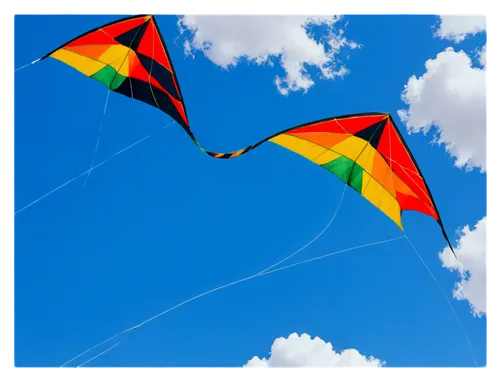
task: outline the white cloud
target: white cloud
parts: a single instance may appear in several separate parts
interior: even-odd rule
[[[439,29],[437,30],[435,35],[441,38],[454,41],[455,43],[459,43],[469,36],[473,35],[486,30],[486,18],[483,16],[473,16],[462,15],[458,16],[440,16],[440,22]]]
[[[452,271],[456,270],[460,276],[460,281],[456,283],[453,293],[454,297],[458,300],[468,300],[474,316],[480,316],[486,313],[486,216],[476,223],[475,227],[471,229],[468,225],[460,230],[461,236],[455,251],[459,260],[457,261],[449,248],[445,248],[439,255],[442,265]]]
[[[242,59],[259,64],[273,64],[273,60],[278,60],[285,74],[275,78],[274,82],[281,94],[286,95],[291,91],[307,90],[315,84],[305,65],[313,66],[319,69],[319,76],[325,79],[332,79],[343,76],[349,72],[337,57],[341,48],[360,48],[355,42],[347,40],[342,29],[336,29],[335,25],[341,18],[336,16],[197,16],[187,15],[179,18],[178,25],[182,33],[188,33],[189,38],[184,41],[185,53],[192,56],[195,51],[202,51],[209,60],[225,69],[238,64]],[[311,29],[321,30],[321,38],[314,39]]]
[[[479,62],[482,66],[486,68],[486,45],[484,45],[481,50],[478,51],[478,58]]]
[[[409,105],[408,109],[397,111],[400,117],[410,132],[422,132],[426,134],[433,126],[437,131],[434,141],[439,144],[444,144],[448,153],[455,159],[455,165],[460,168],[465,167],[469,170],[476,167],[485,173],[486,169],[486,92],[485,69],[472,67],[472,59],[463,51],[456,52],[450,47],[437,55],[435,59],[430,59],[425,63],[426,71],[421,77],[411,76],[402,94],[402,100]]]
[[[272,345],[269,359],[264,358],[260,359],[255,355],[244,367],[302,367],[325,366],[364,366],[379,367],[384,365],[385,363],[371,356],[369,357],[364,356],[355,349],[347,349],[337,353],[333,348],[331,343],[327,343],[318,337],[312,338],[307,334],[298,335],[297,333],[293,333],[287,338],[281,337],[276,339]]]

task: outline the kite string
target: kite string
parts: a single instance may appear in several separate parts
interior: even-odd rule
[[[135,34],[134,37],[130,43],[127,53],[125,57],[119,67],[116,71],[110,83],[108,88],[105,106],[104,108],[103,119],[101,123],[99,134],[97,141],[95,150],[90,169],[86,177],[84,184],[84,188],[85,188],[89,177],[92,170],[93,163],[98,149],[99,143],[101,136],[103,125],[107,107],[109,95],[115,79],[124,64],[127,59],[131,49],[131,46],[135,40],[140,31],[144,26],[143,24]]]
[[[130,334],[124,338],[119,341],[101,353],[93,357],[77,366],[75,367],[78,368],[79,368],[99,357],[110,351],[116,347],[130,335]],[[59,366],[62,367],[64,366]]]
[[[41,58],[40,58],[36,60],[35,60],[30,63],[20,67],[14,70],[14,72],[16,72],[23,69],[27,67],[35,64],[41,60]]]
[[[349,248],[330,253],[301,261],[272,270],[266,272],[259,275],[260,276],[268,275],[269,274],[280,271],[297,266],[303,264],[322,259],[335,255],[347,252],[358,249],[367,247],[391,242],[404,238],[406,236],[401,236],[393,238],[386,240],[378,241]]]
[[[207,295],[234,285],[259,277],[270,274],[290,268],[306,263],[314,261],[362,248],[376,245],[395,241],[404,238],[404,235],[390,239],[361,245],[337,251],[320,256],[295,263],[262,273],[258,273],[248,277],[217,287],[186,300],[148,319],[137,325],[124,330],[105,340],[66,362],[59,367],[62,367],[101,345],[127,332],[131,331],[129,334],[111,347],[98,354],[91,359],[78,366],[79,367],[93,360],[98,358],[111,350],[127,339],[133,332],[148,323],[168,313],[169,312],[195,300]]]
[[[108,88],[105,102],[104,109],[101,122],[98,136],[95,148],[90,167],[87,174],[84,184],[84,188],[85,188],[89,177],[94,165],[95,158],[97,154],[100,141],[102,133],[103,126],[108,104],[109,97],[110,93],[110,89]]]
[[[63,187],[67,185],[88,173],[91,170],[95,170],[115,157],[133,147],[149,138],[158,133],[164,130],[176,122],[172,121],[160,129],[144,137],[137,141],[118,151],[103,161],[88,170],[85,171],[73,178],[60,185],[49,192],[38,198],[33,201],[15,212],[15,215],[19,213],[42,200],[47,197],[51,195]]]
[[[151,318],[138,325],[139,327],[148,322],[153,320],[174,309],[203,296],[224,288],[253,278],[259,276],[269,270],[289,259],[312,244],[314,242],[326,231],[331,224],[335,218],[342,203],[346,188],[347,184],[345,184],[344,189],[334,214],[328,223],[318,235],[314,239],[304,246],[290,255],[259,272],[253,275],[235,282],[226,285],[222,287],[216,288],[181,303],[163,312],[158,314]]]
[[[333,215],[330,220],[320,233],[305,245],[293,253],[279,261],[259,272],[257,275],[263,274],[269,270],[284,262],[288,260],[307,248],[324,234],[326,230],[330,227],[336,217],[344,198],[347,186],[345,182],[342,194],[336,209]]]
[[[330,226],[336,217],[344,198],[346,190],[347,184],[345,182],[341,197],[332,217],[325,227],[320,231],[321,232],[305,245],[290,255],[277,262],[254,275],[252,277],[263,275],[269,273],[268,271],[296,255],[308,247],[324,234],[324,233]],[[136,326],[127,329],[105,340],[81,353],[77,356],[64,363],[64,364],[59,367],[62,367],[94,349],[119,336],[129,331],[134,331],[144,324],[159,317],[160,316],[195,299],[199,298],[207,294],[214,292],[219,289],[215,289],[210,291],[205,294],[201,294],[174,307]],[[104,354],[117,346],[129,336],[128,334],[126,337],[120,340],[120,341],[97,356],[82,364],[79,367]],[[126,150],[124,149],[117,153],[117,154]],[[230,286],[228,284],[224,287]],[[285,268],[291,267],[290,265]],[[128,147],[134,146],[132,145]]]
[[[470,340],[466,330],[462,323],[460,318],[453,305],[443,289],[438,281],[430,269],[425,262],[416,248],[407,236],[408,235],[404,235],[404,236],[420,260],[423,265],[426,269],[434,281],[441,293],[443,295],[455,316],[465,336],[468,346],[476,367],[478,366]]]

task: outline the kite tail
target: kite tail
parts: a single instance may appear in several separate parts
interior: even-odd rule
[[[188,131],[184,128],[187,132],[190,137],[201,151],[202,151],[209,156],[214,158],[221,159],[229,159],[237,157],[242,155],[256,148],[272,138],[276,137],[276,136],[291,129],[281,131],[266,138],[256,143],[249,146],[243,148],[237,151],[226,153],[221,153],[209,151],[202,148],[190,128]]]
[[[194,135],[191,130],[187,130],[184,128],[192,140],[199,149],[206,154],[211,157],[221,159],[227,159],[234,158],[246,153],[251,150],[255,148],[266,141],[267,139],[247,147],[241,149],[237,151],[228,153],[220,153],[209,151],[203,148],[198,141]]]
[[[195,141],[200,149],[207,155],[217,159],[233,159],[246,153],[256,148],[262,144],[267,141],[273,137],[269,137],[265,139],[252,145],[233,152],[215,152],[206,150],[201,147],[195,139]]]
[[[206,154],[212,157],[220,159],[228,159],[237,157],[245,153],[246,153],[255,147],[255,145],[253,145],[242,149],[235,152],[225,153],[217,153],[209,151],[203,150]]]

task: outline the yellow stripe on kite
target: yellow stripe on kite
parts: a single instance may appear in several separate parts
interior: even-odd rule
[[[367,141],[361,138],[354,136],[352,136],[342,141],[330,149],[354,161],[356,160],[363,150],[368,143]]]
[[[372,178],[364,171],[362,179],[362,195],[369,201],[378,208],[399,226],[402,231],[403,229],[401,219],[401,210],[399,204],[394,196],[391,195],[382,185]]]
[[[289,149],[301,155],[310,160],[312,160],[318,156],[326,150],[325,148],[303,139],[293,136],[285,134],[281,134],[269,140],[270,141],[277,144],[281,146]]]
[[[105,64],[101,62],[92,59],[64,49],[59,49],[50,55],[50,56],[63,62],[69,65],[84,74],[90,77],[105,66]]]
[[[326,150],[326,151],[315,158],[312,161],[317,164],[322,165],[330,162],[340,157],[341,155],[335,152],[330,150]]]
[[[358,164],[365,170],[369,173],[372,174],[373,164],[374,158],[374,154],[378,153],[378,151],[370,144],[368,142],[362,151],[357,157],[356,162]]]
[[[129,64],[128,60],[129,48],[123,45],[119,44],[120,45],[110,45],[108,49],[100,56],[99,60],[106,64],[111,66],[123,76],[128,77],[129,73]]]

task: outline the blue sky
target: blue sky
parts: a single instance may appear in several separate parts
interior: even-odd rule
[[[234,160],[213,160],[195,148],[180,126],[174,125],[108,162],[91,174],[85,189],[81,178],[15,216],[15,362],[17,366],[57,366],[102,340],[196,294],[255,273],[290,254],[313,238],[331,218],[344,187],[341,181],[297,155],[271,144]],[[90,364],[96,366],[242,366],[254,356],[267,357],[274,339],[298,332],[320,337],[339,350],[352,348],[385,361],[387,366],[474,366],[465,337],[449,306],[406,241],[399,241],[336,256],[242,283],[193,302],[141,328],[116,349]],[[176,16],[156,16],[178,75],[193,131],[206,149],[224,152],[233,151],[289,127],[324,117],[368,111],[391,112],[424,173],[453,244],[458,238],[455,230],[473,224],[486,215],[486,174],[458,168],[443,146],[430,144],[433,134],[406,134],[396,111],[406,107],[400,96],[410,76],[425,74],[425,63],[450,45],[471,55],[486,42],[484,32],[468,38],[458,45],[432,36],[437,16],[350,16],[342,19],[346,36],[363,47],[339,53],[350,73],[334,80],[317,78],[317,69],[309,69],[315,84],[308,90],[281,95],[273,82],[281,67],[243,63],[225,70],[196,51],[194,59],[184,54]],[[48,59],[15,74],[15,204],[17,210],[84,171],[90,166],[108,89],[60,62]],[[297,256],[297,260],[400,235],[396,225],[356,193],[349,189],[334,224],[315,244]],[[17,16],[15,27],[15,67],[34,60],[81,33],[121,17],[110,16]],[[163,112],[111,92],[96,163],[172,121]],[[434,219],[408,211],[402,215],[405,230],[451,299],[457,274],[442,267],[438,254],[446,244]],[[486,317],[473,317],[468,301],[451,301],[469,335],[479,365],[486,364]]]

